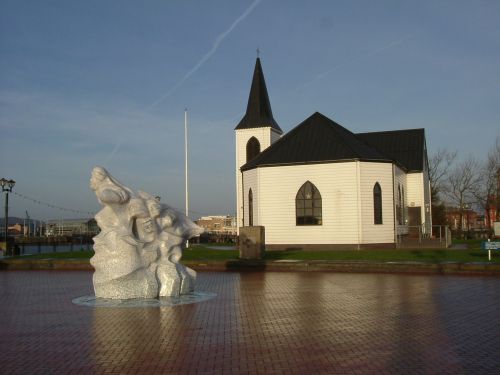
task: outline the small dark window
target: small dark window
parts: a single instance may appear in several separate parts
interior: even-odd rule
[[[260,144],[258,140],[254,137],[251,137],[247,143],[246,150],[246,162],[248,162],[257,156],[260,152]]]
[[[307,181],[299,190],[296,196],[296,225],[322,225],[322,200],[320,192],[318,190],[311,182]]]
[[[382,224],[382,195],[381,188],[378,182],[374,185],[373,191],[374,211],[374,224]]]
[[[250,188],[248,195],[249,214],[249,226],[253,226],[253,194],[251,189]]]

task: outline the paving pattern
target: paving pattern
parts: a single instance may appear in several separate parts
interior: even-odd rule
[[[500,374],[500,278],[488,277],[424,276],[373,274],[297,273],[260,272],[244,273],[199,273],[199,290],[217,293],[217,297],[201,303],[171,307],[137,308],[94,308],[72,304],[72,298],[93,293],[90,271],[2,271],[0,275],[0,374],[392,374]]]

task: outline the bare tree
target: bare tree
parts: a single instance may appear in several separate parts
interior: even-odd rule
[[[444,191],[446,187],[446,182],[447,176],[457,156],[457,152],[455,151],[452,152],[445,149],[438,149],[438,151],[432,155],[429,161],[429,176],[431,188],[431,193],[432,201],[437,201],[439,193]]]
[[[445,194],[450,200],[459,210],[460,223],[460,227],[463,232],[463,220],[464,210],[471,207],[469,205],[475,201],[475,194],[480,189],[481,183],[480,165],[477,160],[472,157],[469,158],[456,165],[447,175]]]
[[[446,188],[446,182],[448,173],[449,173],[457,155],[456,151],[451,152],[445,149],[438,149],[438,151],[432,154],[429,160],[429,166],[428,170],[429,174],[431,195],[432,213],[432,223],[442,225],[446,224],[447,220],[446,213],[446,207],[442,199],[440,199]]]
[[[498,216],[500,205],[500,145],[500,136],[497,136],[495,144],[493,145],[488,154],[487,160],[483,164],[481,171],[481,183],[474,195],[477,203],[485,212],[488,227],[491,228],[492,222],[497,219],[494,217],[490,217],[489,209],[492,207],[496,207],[496,211]]]

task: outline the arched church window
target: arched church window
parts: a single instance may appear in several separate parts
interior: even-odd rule
[[[297,193],[296,198],[296,225],[322,225],[322,199],[319,190],[310,181],[306,181],[302,186]]]
[[[254,137],[251,137],[247,143],[246,150],[246,162],[248,162],[257,156],[260,152],[260,144],[258,140]]]
[[[374,215],[374,224],[382,224],[382,194],[380,184],[376,182],[373,189],[373,193]]]
[[[253,226],[253,196],[252,189],[250,189],[248,195],[248,205],[249,205],[248,209],[249,209],[248,213],[249,217],[249,226]]]

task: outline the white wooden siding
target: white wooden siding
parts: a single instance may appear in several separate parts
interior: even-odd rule
[[[424,200],[423,177],[423,173],[408,173],[407,176],[407,196],[408,206],[413,207],[422,207],[424,204]],[[424,216],[422,211],[422,213],[422,219]]]
[[[266,243],[271,244],[357,244],[360,236],[357,209],[358,205],[356,179],[356,162],[321,164],[257,168],[257,178],[249,176],[251,171],[245,172],[245,190],[248,190],[246,174],[248,174],[248,181],[257,180],[258,185],[258,221],[253,220],[255,225],[264,225],[266,229]],[[322,212],[323,224],[316,226],[296,226],[295,201],[296,195],[301,186],[308,180],[314,184],[322,196]]]
[[[421,215],[421,224],[426,223],[429,230],[430,230],[431,221],[430,200],[430,187],[428,175],[426,171],[422,172],[416,173],[411,173],[407,175],[408,187],[409,192],[408,197],[408,206],[420,207]],[[426,204],[428,205],[426,209]]]
[[[407,207],[407,203],[408,190],[406,182],[406,174],[400,167],[394,166],[394,206],[396,206],[398,199],[398,186],[404,187],[404,200],[403,204],[404,210],[404,216],[407,221],[408,217]],[[404,234],[408,232],[408,228],[405,222],[403,225],[398,225],[397,220],[397,216],[395,212],[394,217],[394,222],[396,226],[398,234]]]
[[[270,127],[265,127],[263,128],[256,128],[236,130],[235,132],[236,140],[236,161],[235,165],[236,173],[236,197],[237,227],[240,227],[243,223],[243,219],[242,215],[243,211],[242,186],[242,179],[240,169],[240,167],[246,163],[246,146],[250,138],[254,137],[259,141],[261,152],[270,146],[272,142],[276,141],[281,135]]]
[[[271,144],[272,144],[281,138],[282,134],[272,129],[271,134]]]
[[[393,163],[376,163],[360,162],[361,204],[362,232],[362,243],[394,243],[394,229],[393,178],[392,174],[393,167]],[[374,210],[373,189],[377,181],[380,185],[382,193],[382,224],[374,224]]]

